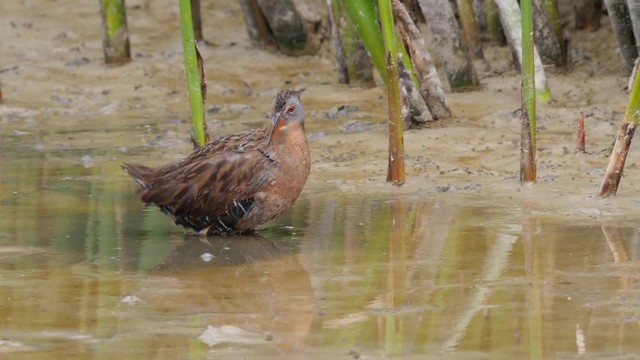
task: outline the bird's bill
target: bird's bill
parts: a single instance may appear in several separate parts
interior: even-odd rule
[[[279,113],[275,114],[273,119],[273,123],[268,139],[267,143],[267,147],[269,147],[274,135],[284,126],[285,122],[284,115],[280,114],[282,113]]]

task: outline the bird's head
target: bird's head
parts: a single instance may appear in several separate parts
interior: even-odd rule
[[[267,147],[270,145],[274,137],[282,130],[293,125],[297,125],[304,128],[304,112],[302,104],[300,100],[300,95],[301,91],[291,90],[281,90],[276,95],[273,102],[272,122],[272,126],[267,143]]]

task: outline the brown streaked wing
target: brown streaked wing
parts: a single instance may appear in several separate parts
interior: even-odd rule
[[[219,153],[234,152],[244,152],[252,150],[266,144],[270,128],[267,127],[256,129],[214,137],[211,141],[193,152],[189,156],[178,162],[165,165],[154,170],[158,177],[166,174],[171,173],[177,168],[182,166],[186,163],[193,163],[205,160],[203,159]]]
[[[272,160],[256,149],[246,152],[231,152],[200,158],[196,161],[183,161],[171,171],[161,174],[155,178],[148,188],[142,189],[141,197],[144,202],[156,204],[166,212],[174,216],[177,223],[194,228],[198,230],[210,226],[212,222],[224,221],[231,228],[247,211],[239,212],[237,208],[238,204],[250,206],[253,201],[252,196],[271,181],[271,170],[275,165]]]

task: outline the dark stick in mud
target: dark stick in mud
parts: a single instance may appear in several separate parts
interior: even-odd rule
[[[199,147],[205,144],[209,140],[206,128],[206,124],[204,116],[204,100],[206,89],[202,61],[197,49],[192,21],[191,4],[191,0],[180,0],[180,17],[183,49],[187,86],[189,94],[192,117],[192,140],[195,147]]]
[[[386,84],[388,104],[389,120],[389,150],[387,182],[393,182],[393,184],[398,186],[403,184],[405,180],[403,129],[397,62],[398,58],[394,24],[391,0],[378,0],[379,13],[386,59],[387,80]]]
[[[338,75],[338,82],[341,84],[348,84],[349,80],[346,59],[344,49],[342,42],[336,14],[339,6],[338,0],[326,0],[328,11],[331,30],[332,41],[336,66],[336,70]]]
[[[616,194],[619,185],[627,155],[637,126],[640,115],[640,77],[636,76],[632,90],[622,123],[618,132],[614,146],[610,156],[608,165],[597,195],[599,198],[605,198]]]
[[[100,0],[100,10],[102,27],[103,43],[103,50],[105,63],[110,64],[117,64],[127,62],[131,60],[130,53],[130,46],[128,29],[127,24],[126,12],[124,0]]]
[[[451,118],[452,115],[447,103],[445,94],[432,58],[427,48],[425,41],[404,5],[398,0],[393,0],[393,5],[394,15],[398,25],[399,31],[403,40],[407,45],[420,86],[421,94],[434,120]]]

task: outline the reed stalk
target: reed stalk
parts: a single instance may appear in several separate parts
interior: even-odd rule
[[[634,42],[634,38],[629,11],[625,0],[604,0],[612,27],[616,36],[620,53],[623,63],[629,72],[632,70],[635,60],[638,55],[638,51]]]
[[[243,10],[244,17],[248,32],[250,38],[266,46],[275,48],[276,44],[266,19],[259,6],[256,0],[241,0],[240,3]]]
[[[549,20],[549,22],[556,36],[559,40],[562,39],[562,28],[559,21],[557,0],[543,0],[543,7],[546,14]],[[586,1],[582,0],[580,1]]]
[[[131,61],[129,35],[127,24],[125,4],[125,0],[100,0],[100,11],[102,23],[103,45],[103,51],[106,64],[117,64]]]
[[[563,55],[560,43],[560,38],[556,33],[551,20],[544,6],[543,0],[533,0],[533,17],[535,37],[535,43],[536,47],[539,52],[541,57],[545,64],[551,63],[561,67]]]
[[[501,22],[506,34],[507,40],[510,46],[515,53],[522,67],[522,21],[520,9],[516,1],[512,0],[494,0],[499,11]],[[534,47],[535,86],[536,91],[539,100],[544,102],[551,100],[551,93],[548,86],[545,73],[542,62],[537,52]]]
[[[504,43],[504,35],[502,30],[502,26],[500,20],[499,12],[494,0],[485,0],[485,14],[487,25],[487,30],[491,38],[495,41],[499,43]]]
[[[414,69],[420,85],[420,92],[432,116],[435,120],[452,118],[452,114],[448,106],[443,88],[438,75],[432,58],[426,45],[425,41],[406,8],[400,0],[392,0],[393,8],[399,31],[403,40],[407,45],[414,65]]]
[[[1,80],[0,82],[0,103],[4,102],[3,101],[2,90]]]
[[[208,135],[206,129],[206,123],[204,117],[204,92],[205,86],[201,63],[199,64],[193,25],[192,21],[191,4],[191,0],[180,0],[180,19],[182,36],[184,60],[185,65],[186,77],[192,115],[192,138],[195,147],[199,147],[205,144],[208,140]]]
[[[533,7],[532,0],[522,0],[520,4],[521,5],[522,25],[522,101],[521,128],[521,141],[520,176],[520,181],[523,183],[535,182],[537,170],[536,161],[537,156],[536,137],[536,86],[535,82],[534,45],[533,16]]]
[[[423,15],[431,31],[433,41],[434,51],[438,53],[440,60],[442,61],[449,84],[452,91],[459,91],[477,87],[480,83],[472,61],[469,55],[468,50],[449,0],[419,0],[420,7]]]
[[[343,46],[345,54],[349,83],[364,86],[374,86],[373,69],[374,65],[353,23],[349,20],[341,0],[337,0],[340,10],[340,18],[341,42]]]
[[[475,19],[479,32],[482,33],[487,31],[487,22],[485,10],[485,0],[472,0],[473,13],[475,17]]]
[[[389,120],[389,152],[387,182],[392,182],[398,186],[403,184],[405,180],[403,129],[398,73],[398,47],[396,40],[391,0],[378,0],[378,5],[386,62],[386,66],[387,80],[386,84],[388,104]]]
[[[328,9],[329,19],[334,53],[334,57],[336,65],[336,69],[338,76],[338,82],[341,84],[348,84],[349,82],[348,70],[346,58],[341,36],[338,22],[340,9],[338,0],[326,0]]]
[[[479,29],[474,13],[472,0],[457,0],[459,20],[464,37],[468,46],[469,52],[475,59],[480,59],[484,58]]]
[[[380,26],[376,20],[377,16],[374,2],[370,0],[341,0],[344,6],[346,14],[360,36],[364,45],[368,51],[375,67],[378,71],[380,75],[386,83],[387,69],[385,51],[383,43],[383,37],[381,31]],[[410,57],[401,42],[397,41],[394,30],[392,33],[397,49],[401,56],[401,60],[409,73],[413,74],[413,68]]]
[[[624,166],[635,131],[640,115],[640,76],[636,76],[623,120],[617,135],[613,149],[610,156],[608,165],[597,195],[601,198],[606,198],[617,193]]]
[[[640,50],[640,0],[627,0],[627,3],[629,11],[630,18],[632,26],[632,30],[634,35],[636,47]]]

